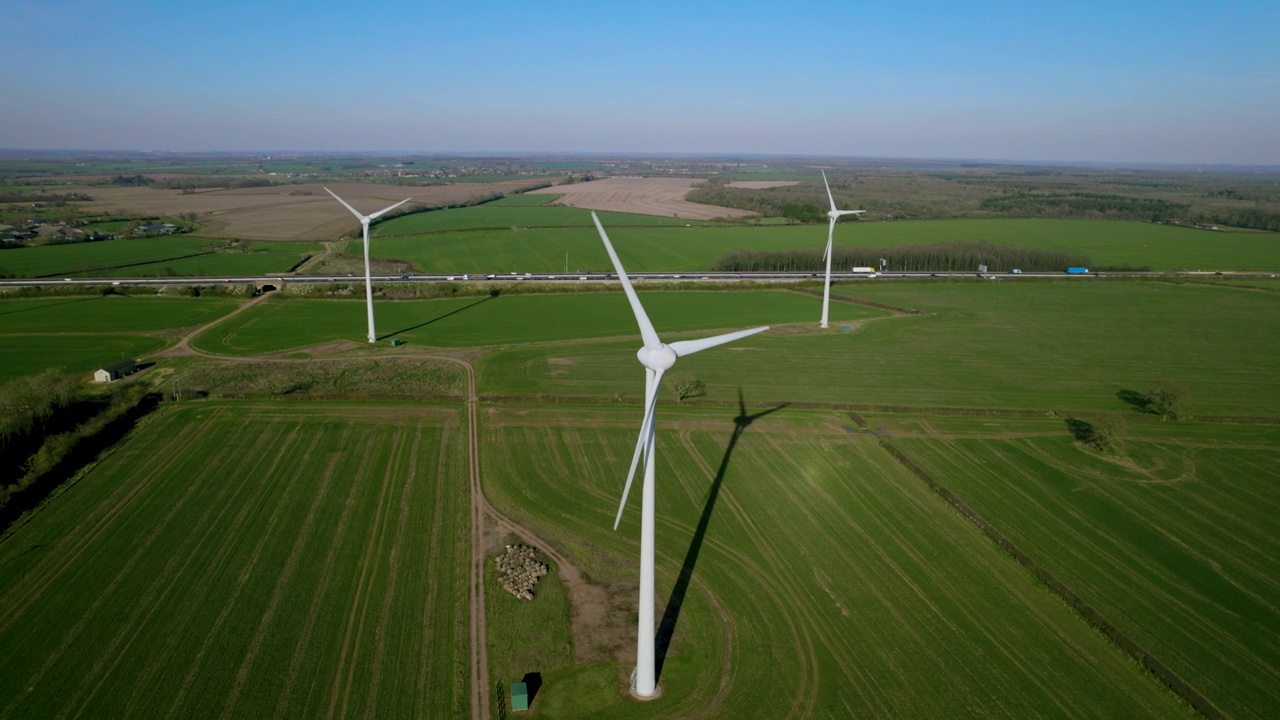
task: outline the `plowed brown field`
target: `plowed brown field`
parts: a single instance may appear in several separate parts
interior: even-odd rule
[[[277,240],[336,240],[344,234],[359,234],[359,223],[319,185],[283,185],[270,187],[202,190],[189,195],[178,191],[135,187],[115,188],[92,188],[93,199],[85,208],[132,214],[172,216],[180,213],[195,212],[202,227],[198,234],[206,236]],[[359,211],[373,212],[408,197],[417,202],[434,204],[460,201],[494,192],[510,193],[531,185],[535,181],[520,180],[498,183],[464,183],[415,187],[350,183],[335,183],[326,185]],[[292,194],[309,191],[310,195]]]
[[[698,179],[672,178],[611,177],[590,182],[539,189],[532,193],[563,194],[554,204],[597,210],[664,216],[674,216],[687,219],[706,220],[721,217],[744,217],[756,215],[748,211],[689,202],[684,199]]]

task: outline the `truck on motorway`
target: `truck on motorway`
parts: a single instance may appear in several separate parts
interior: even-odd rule
[[[1080,267],[1069,267],[1065,270],[1067,274],[1078,275],[1088,274],[1088,268]]]

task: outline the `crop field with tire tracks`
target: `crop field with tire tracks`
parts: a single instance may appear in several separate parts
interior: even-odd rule
[[[342,405],[202,402],[161,409],[58,499],[0,546],[0,717],[452,717],[467,712],[466,624],[458,609],[466,606],[467,508],[466,442],[460,410],[441,407]]]

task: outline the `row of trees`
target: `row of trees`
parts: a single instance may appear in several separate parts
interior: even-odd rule
[[[894,271],[919,272],[945,271],[950,272],[977,272],[979,265],[986,265],[991,272],[1009,271],[1016,268],[1026,271],[1060,271],[1073,266],[1089,267],[1089,257],[1077,254],[980,242],[957,241],[948,243],[904,245],[887,248],[834,248],[832,266],[842,268],[861,266],[879,268],[881,258],[888,260],[888,268]],[[808,271],[815,272],[826,269],[822,251],[816,248],[809,250],[775,251],[735,251],[715,260],[712,270],[728,272]]]
[[[14,508],[6,508],[17,495],[21,497],[20,510],[32,506],[99,452],[119,439],[148,396],[145,386],[133,384],[111,389],[104,393],[90,394],[76,377],[52,370],[10,382],[0,387],[0,405],[4,410],[0,425],[0,516],[6,521],[12,519]]]
[[[1190,216],[1192,222],[1197,224],[1220,225],[1243,228],[1280,232],[1280,212],[1268,210],[1259,206],[1251,208],[1219,209],[1196,213]]]

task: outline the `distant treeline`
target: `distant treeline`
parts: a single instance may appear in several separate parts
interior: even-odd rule
[[[1188,174],[1174,177],[1107,177],[1101,174],[989,169],[966,174],[870,170],[856,173],[827,172],[837,207],[868,211],[860,220],[1019,217],[1103,219],[1228,226],[1280,232],[1280,193],[1271,177],[1245,178],[1202,177]],[[714,177],[695,187],[686,197],[690,201],[750,211],[766,217],[782,217],[794,222],[822,222],[830,204],[820,178],[794,185],[759,189],[729,187],[730,177]],[[1125,187],[1124,195],[1113,191]]]
[[[1103,217],[1114,219],[1160,221],[1176,218],[1185,217],[1190,208],[1187,204],[1171,202],[1165,200],[1092,193],[1046,194],[1020,192],[988,198],[979,203],[981,210],[998,212],[1017,217]]]
[[[887,248],[836,248],[833,252],[832,266],[846,272],[849,267],[870,267],[878,269],[882,258],[888,261],[888,268],[895,272],[977,272],[979,265],[986,265],[991,273],[1020,269],[1026,271],[1061,271],[1068,267],[1088,267],[1091,259],[1084,255],[979,242],[956,241],[947,243],[904,245]],[[725,272],[756,272],[783,271],[816,272],[826,269],[821,249],[787,251],[736,251],[718,258],[710,269]]]
[[[695,187],[686,197],[688,201],[755,212],[767,217],[784,217],[800,222],[812,222],[824,220],[829,202],[822,187],[808,184],[762,189],[729,188],[725,180],[713,179]]]
[[[117,175],[110,179],[110,184],[121,186],[147,186],[155,183],[155,180],[147,176],[139,174],[129,176]]]
[[[81,192],[58,193],[39,192],[29,193],[9,191],[10,192],[0,192],[0,203],[37,203],[50,204],[59,206],[64,205],[68,202],[92,200],[91,196]]]
[[[1243,228],[1272,231],[1280,231],[1280,212],[1269,211],[1260,207],[1252,208],[1227,209],[1208,211],[1192,215],[1192,221],[1198,224],[1222,225]]]

